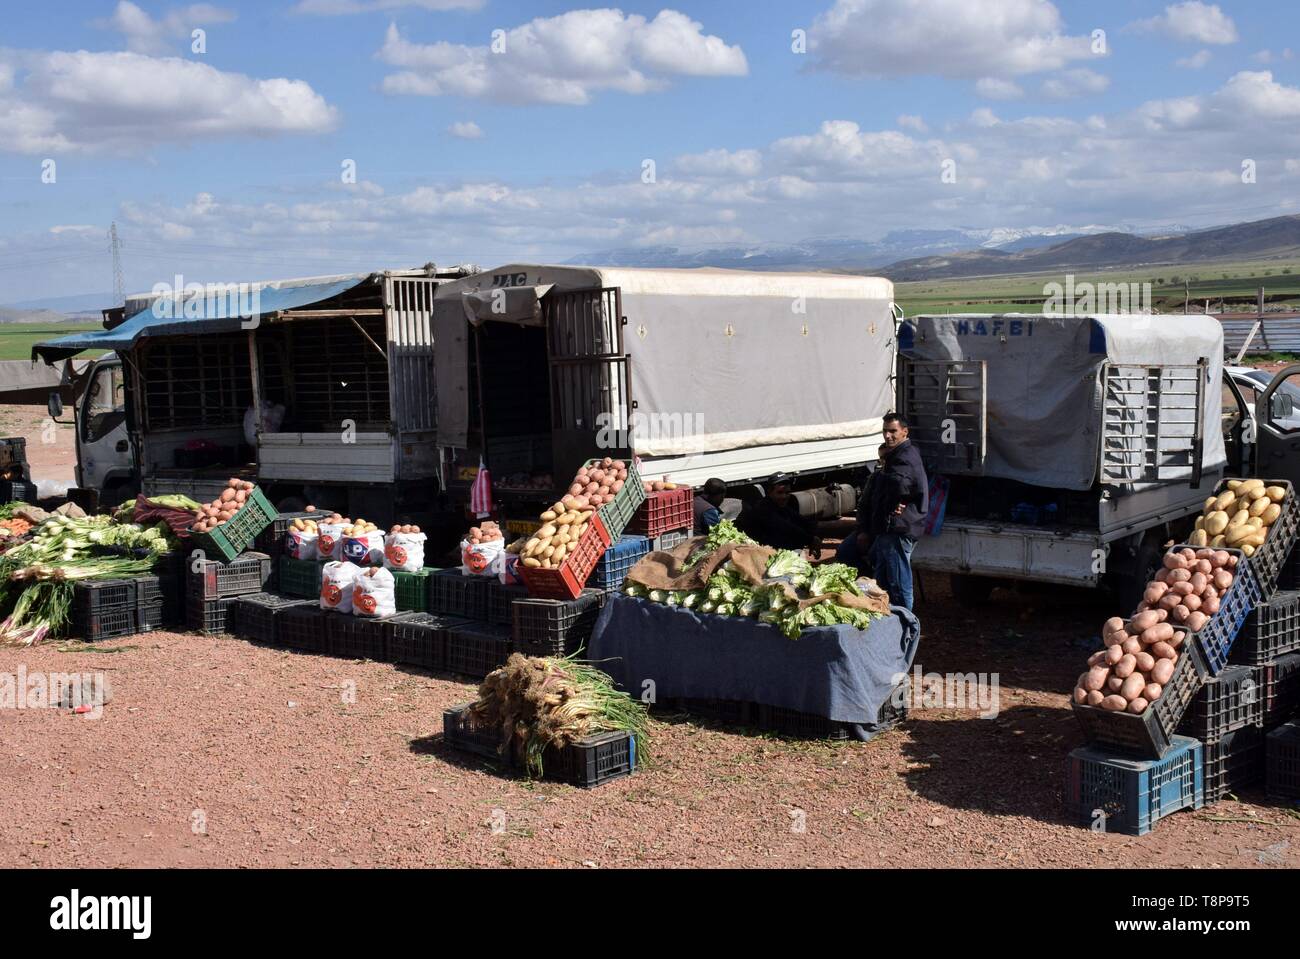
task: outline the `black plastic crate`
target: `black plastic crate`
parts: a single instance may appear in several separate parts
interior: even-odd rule
[[[408,612],[399,614],[386,620],[386,644],[388,660],[392,662],[417,666],[433,670],[440,670],[446,667],[447,634],[450,629],[468,625],[473,621],[462,618],[424,612]]]
[[[1259,668],[1262,675],[1263,725],[1269,727],[1288,721],[1300,704],[1300,653],[1291,653],[1279,657],[1272,662]]]
[[[301,605],[314,605],[314,601],[270,593],[256,593],[235,597],[234,628],[229,631],[234,635],[251,641],[273,644],[277,642],[276,619],[280,613],[291,607]]]
[[[319,599],[322,584],[323,564],[310,560],[299,560],[282,554],[276,561],[278,580],[278,590],[290,596],[306,599]]]
[[[852,738],[851,724],[834,721],[824,717],[787,708],[758,704],[756,725],[760,729],[788,738],[819,739],[842,741]]]
[[[327,611],[325,615],[325,631],[328,654],[342,658],[382,661],[386,659],[384,619]]]
[[[79,580],[73,583],[72,607],[78,614],[83,615],[111,610],[132,609],[140,604],[142,596],[142,579],[120,579]],[[158,597],[151,597],[156,601]]]
[[[210,635],[224,633],[234,625],[231,613],[235,597],[212,600],[205,600],[200,597],[186,597],[186,625],[189,630],[205,633]]]
[[[1265,778],[1265,744],[1263,730],[1252,726],[1239,729],[1224,736],[1215,744],[1204,744],[1204,800],[1206,804],[1215,802],[1229,794],[1259,783]]]
[[[1178,733],[1196,738],[1208,745],[1215,743],[1231,732],[1249,726],[1259,726],[1262,721],[1264,692],[1261,688],[1257,669],[1251,666],[1229,665],[1215,678],[1208,680],[1196,695],[1178,727]]]
[[[516,649],[529,656],[565,656],[573,654],[588,643],[605,599],[605,594],[599,590],[587,589],[575,600],[519,599],[513,605],[513,637]]]
[[[1283,654],[1300,650],[1300,591],[1287,589],[1275,592],[1271,598],[1260,603],[1247,618],[1246,623],[1233,645],[1229,658],[1232,663],[1251,665],[1262,665]]]
[[[429,576],[429,612],[461,617],[484,622],[487,616],[489,591],[494,581],[488,577],[464,576],[458,568],[436,572]]]
[[[151,604],[138,606],[136,610],[138,632],[145,633],[156,631],[162,629],[166,625],[164,607],[160,602]]]
[[[0,468],[16,465],[23,465],[27,464],[26,451],[26,439],[21,437],[0,438]]]
[[[493,670],[503,665],[512,651],[511,630],[506,626],[474,622],[448,629],[446,636],[446,654],[445,669],[452,673],[474,679],[481,679]]]
[[[139,632],[138,606],[125,608],[105,609],[92,611],[88,609],[73,612],[71,622],[71,634],[80,637],[87,642],[91,642],[135,634]]]
[[[0,503],[5,503],[17,501],[33,504],[37,503],[37,490],[36,485],[30,482],[11,480],[0,480]]]
[[[1300,723],[1289,722],[1269,731],[1265,737],[1265,777],[1267,794],[1271,798],[1289,800],[1300,800]]]
[[[329,649],[326,631],[325,612],[315,603],[306,603],[285,608],[276,618],[276,645],[307,652],[326,653]]]
[[[210,600],[245,594],[264,592],[271,577],[273,565],[270,557],[264,553],[244,552],[230,562],[191,557],[187,571],[186,593],[188,597]]]
[[[269,525],[259,532],[254,538],[253,547],[256,551],[267,554],[273,558],[277,558],[282,554],[286,534],[295,519],[313,519],[319,521],[329,514],[318,511],[300,511],[298,512],[278,513]]]
[[[1161,697],[1140,714],[1111,711],[1097,707],[1071,703],[1075,715],[1084,729],[1085,739],[1096,749],[1146,758],[1161,758],[1171,747],[1178,727],[1197,693],[1210,677],[1202,648],[1192,641],[1193,633],[1180,645],[1178,661],[1173,676],[1163,689]]]
[[[491,579],[487,589],[486,612],[487,623],[510,626],[513,622],[513,606],[516,601],[528,598],[527,588],[521,585],[506,585]]]
[[[757,726],[760,705],[748,701],[685,697],[671,699],[666,705],[697,717],[727,725],[738,726]]]
[[[542,774],[545,779],[568,783],[583,788],[590,788],[632,774],[636,769],[635,737],[624,730],[589,736],[562,747],[548,747],[542,754]],[[444,741],[448,746],[490,759],[517,770],[524,769],[524,763],[513,740],[504,743],[500,731],[474,722],[469,711],[469,705],[465,704],[445,711],[443,719]]]

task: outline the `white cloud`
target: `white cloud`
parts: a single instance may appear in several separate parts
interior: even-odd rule
[[[898,116],[896,122],[899,127],[914,130],[921,133],[928,132],[928,127],[921,116],[917,115],[903,114]]]
[[[21,86],[0,91],[0,150],[22,153],[109,150],[137,152],[155,143],[230,137],[321,133],[334,128],[338,112],[304,81],[281,78],[261,79],[220,71],[205,63],[175,58],[156,58],[129,52],[59,51],[23,54],[21,65],[25,72]]]
[[[1104,93],[1110,86],[1110,78],[1083,67],[1065,71],[1057,76],[1046,78],[1040,89],[1041,95],[1050,99],[1062,100],[1085,95]]]
[[[817,17],[809,34],[809,45],[816,67],[846,74],[867,76],[928,74],[969,78],[1012,76],[1058,69],[1074,61],[1094,58],[1090,36],[1067,36],[1059,10],[1049,0],[909,0],[836,0],[835,6]]]
[[[759,174],[762,162],[760,152],[752,149],[733,151],[722,149],[717,149],[698,154],[681,156],[676,160],[675,169],[683,173],[706,177],[721,176],[752,177]]]
[[[388,93],[431,96],[456,95],[519,103],[587,104],[596,92],[611,90],[637,95],[665,88],[673,76],[742,76],[749,70],[742,48],[728,45],[720,37],[704,34],[702,25],[673,10],[662,10],[653,20],[612,9],[570,11],[554,17],[536,19],[504,33],[500,53],[487,46],[469,46],[440,41],[425,45],[406,40],[395,24],[390,24],[378,58],[401,70],[385,77],[382,88]]]
[[[1192,55],[1175,61],[1177,66],[1190,69],[1201,69],[1207,65],[1212,57],[1212,53],[1207,49],[1202,49]]]
[[[978,80],[975,85],[975,92],[981,97],[994,100],[1012,100],[1021,99],[1024,95],[1024,89],[1013,81],[995,77],[985,77]]]
[[[129,50],[140,53],[154,54],[167,52],[178,39],[189,40],[194,29],[230,22],[236,19],[235,12],[206,3],[171,9],[158,19],[154,19],[140,7],[128,0],[120,0],[110,18],[96,22],[98,26],[123,33]]]
[[[1249,116],[1264,119],[1291,119],[1300,118],[1300,88],[1286,86],[1275,81],[1270,71],[1242,71],[1233,76],[1215,97],[1225,109],[1238,110]]]
[[[1251,55],[1251,59],[1262,64],[1269,64],[1275,59],[1279,59],[1288,61],[1294,59],[1294,51],[1290,48],[1285,48],[1275,55],[1270,49],[1263,49]]]
[[[474,121],[458,121],[450,125],[447,129],[447,133],[456,138],[470,140],[476,140],[484,137],[484,133],[480,126]]]
[[[63,224],[49,227],[50,234],[58,235],[66,233],[75,234],[82,234],[94,232],[99,232],[102,228],[97,226],[84,224]]]
[[[300,0],[290,11],[298,14],[335,16],[393,10],[401,8],[414,8],[437,12],[459,10],[474,11],[483,7],[487,0]]]
[[[1235,24],[1221,9],[1217,4],[1207,4],[1197,0],[1168,5],[1161,15],[1131,23],[1129,29],[1159,32],[1178,40],[1207,44],[1218,45],[1234,43],[1239,39]]]

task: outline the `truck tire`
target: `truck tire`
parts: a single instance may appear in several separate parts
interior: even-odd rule
[[[1133,612],[1140,603],[1147,584],[1151,581],[1161,563],[1164,552],[1163,545],[1168,536],[1161,528],[1146,531],[1131,562],[1108,579],[1118,615],[1127,615]]]
[[[994,588],[998,585],[999,581],[994,578],[955,573],[950,576],[951,592],[958,603],[964,606],[981,606],[987,603]]]

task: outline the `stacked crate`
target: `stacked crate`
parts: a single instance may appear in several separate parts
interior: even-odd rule
[[[692,536],[694,521],[694,490],[689,487],[679,487],[673,490],[650,492],[637,510],[627,528],[627,532],[644,537],[649,541],[649,551],[670,550]]]
[[[126,579],[85,580],[74,583],[71,616],[71,634],[90,642],[149,632],[159,629],[163,622],[163,598],[158,577],[150,575]]]
[[[26,456],[26,440],[20,437],[0,438],[0,503],[20,501],[32,504],[36,503],[36,487],[31,481],[30,469]]]
[[[231,609],[237,597],[266,591],[272,572],[271,558],[264,553],[248,552],[239,555],[228,563],[192,555],[186,573],[186,625],[190,630],[213,634],[232,631]]]
[[[1293,801],[1300,797],[1300,740],[1294,720],[1300,709],[1300,546],[1293,546],[1278,570],[1278,589],[1262,603],[1251,619],[1242,642],[1233,651],[1233,662],[1253,668],[1258,695],[1259,724],[1263,733],[1262,759],[1258,777],[1265,780],[1270,797]]]
[[[1220,609],[1201,630],[1189,634],[1180,651],[1180,666],[1160,697],[1143,714],[1113,713],[1074,704],[1090,744],[1071,753],[1067,804],[1078,821],[1095,826],[1100,815],[1104,828],[1137,834],[1149,831],[1162,816],[1182,808],[1197,808],[1259,783],[1266,776],[1266,729],[1285,722],[1300,701],[1300,592],[1291,591],[1297,564],[1294,554],[1300,511],[1290,482],[1265,480],[1286,490],[1281,512],[1264,543],[1249,558],[1239,554],[1235,583],[1221,599]]]

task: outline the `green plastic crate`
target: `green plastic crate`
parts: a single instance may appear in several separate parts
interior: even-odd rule
[[[438,569],[425,567],[418,571],[411,572],[392,570],[395,585],[396,607],[399,612],[407,611],[424,612],[428,611],[429,590],[428,577]]]
[[[279,590],[282,594],[300,598],[319,599],[322,580],[323,564],[310,560],[299,560],[284,555],[278,559]]]
[[[256,486],[248,497],[245,503],[227,523],[207,533],[190,533],[191,548],[202,550],[207,558],[231,561],[253,544],[258,534],[275,520],[278,512]]]
[[[624,461],[627,469],[627,478],[613,502],[600,506],[597,511],[612,542],[616,542],[646,498],[642,479],[633,461],[629,459]],[[603,458],[587,460],[583,467],[590,468],[600,465]]]

